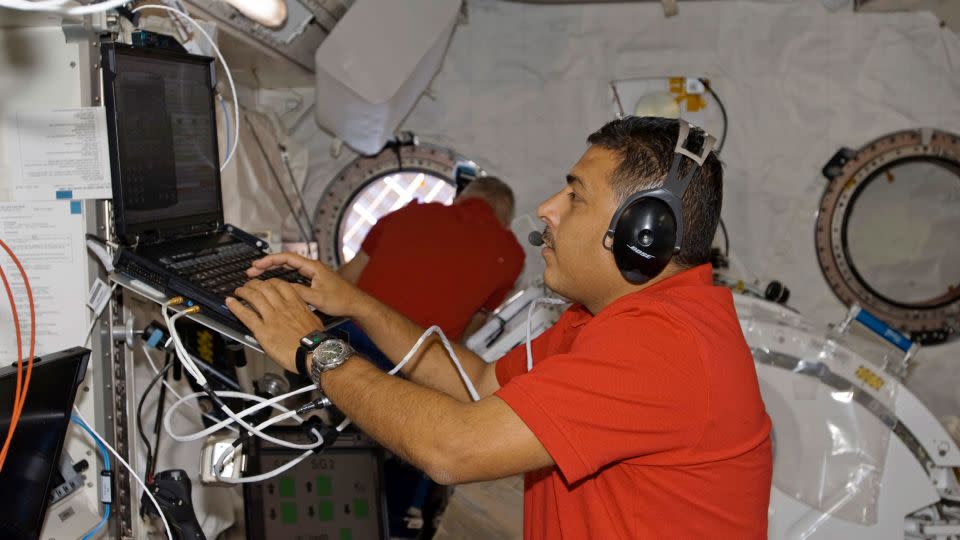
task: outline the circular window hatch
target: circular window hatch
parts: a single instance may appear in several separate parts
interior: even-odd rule
[[[819,263],[828,283],[839,298],[848,305],[857,304],[924,344],[940,343],[956,336],[960,330],[960,171],[960,136],[931,129],[898,131],[875,140],[858,150],[841,149],[824,168],[823,173],[830,181],[821,201],[816,228],[816,241]]]
[[[450,205],[455,195],[455,187],[445,178],[430,172],[404,170],[385,174],[369,182],[354,194],[349,204],[344,206],[337,237],[339,245],[339,255],[342,262],[348,262],[357,254],[366,235],[374,224],[382,217],[404,206],[414,199],[424,203],[437,202]]]
[[[370,228],[381,217],[405,205],[412,200],[450,204],[456,193],[455,174],[459,165],[469,162],[451,150],[426,143],[416,143],[387,149],[374,156],[359,157],[342,170],[327,187],[314,212],[313,221],[319,242],[319,260],[334,268],[353,258]]]

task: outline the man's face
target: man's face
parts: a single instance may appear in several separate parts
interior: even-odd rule
[[[542,254],[545,260],[544,281],[549,288],[566,297],[583,304],[593,312],[594,306],[601,307],[608,301],[613,289],[623,284],[624,280],[617,269],[611,252],[603,247],[603,237],[616,207],[615,195],[609,184],[609,178],[619,164],[621,158],[613,151],[592,145],[573,167],[567,177],[566,186],[538,207],[538,216],[546,225]]]

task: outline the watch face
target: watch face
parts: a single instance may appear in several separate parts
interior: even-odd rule
[[[318,362],[323,365],[328,365],[334,363],[343,356],[345,350],[345,344],[338,340],[330,340],[324,343],[320,348],[316,350],[315,356]]]

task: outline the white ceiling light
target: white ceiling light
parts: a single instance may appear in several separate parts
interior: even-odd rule
[[[286,21],[287,17],[287,6],[285,0],[224,0],[224,2],[232,6],[245,16],[258,23],[266,27],[274,29],[282,27]]]

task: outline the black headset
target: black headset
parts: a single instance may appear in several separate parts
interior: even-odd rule
[[[702,147],[699,155],[686,149],[691,125],[679,118],[679,132],[670,170],[662,186],[638,192],[627,198],[615,212],[602,241],[605,248],[612,251],[616,264],[624,278],[633,283],[642,284],[659,275],[682,246],[684,223],[682,208],[683,196],[690,182],[711,152],[716,142],[714,137],[705,133]],[[685,156],[696,163],[683,177],[678,178],[680,163]]]

